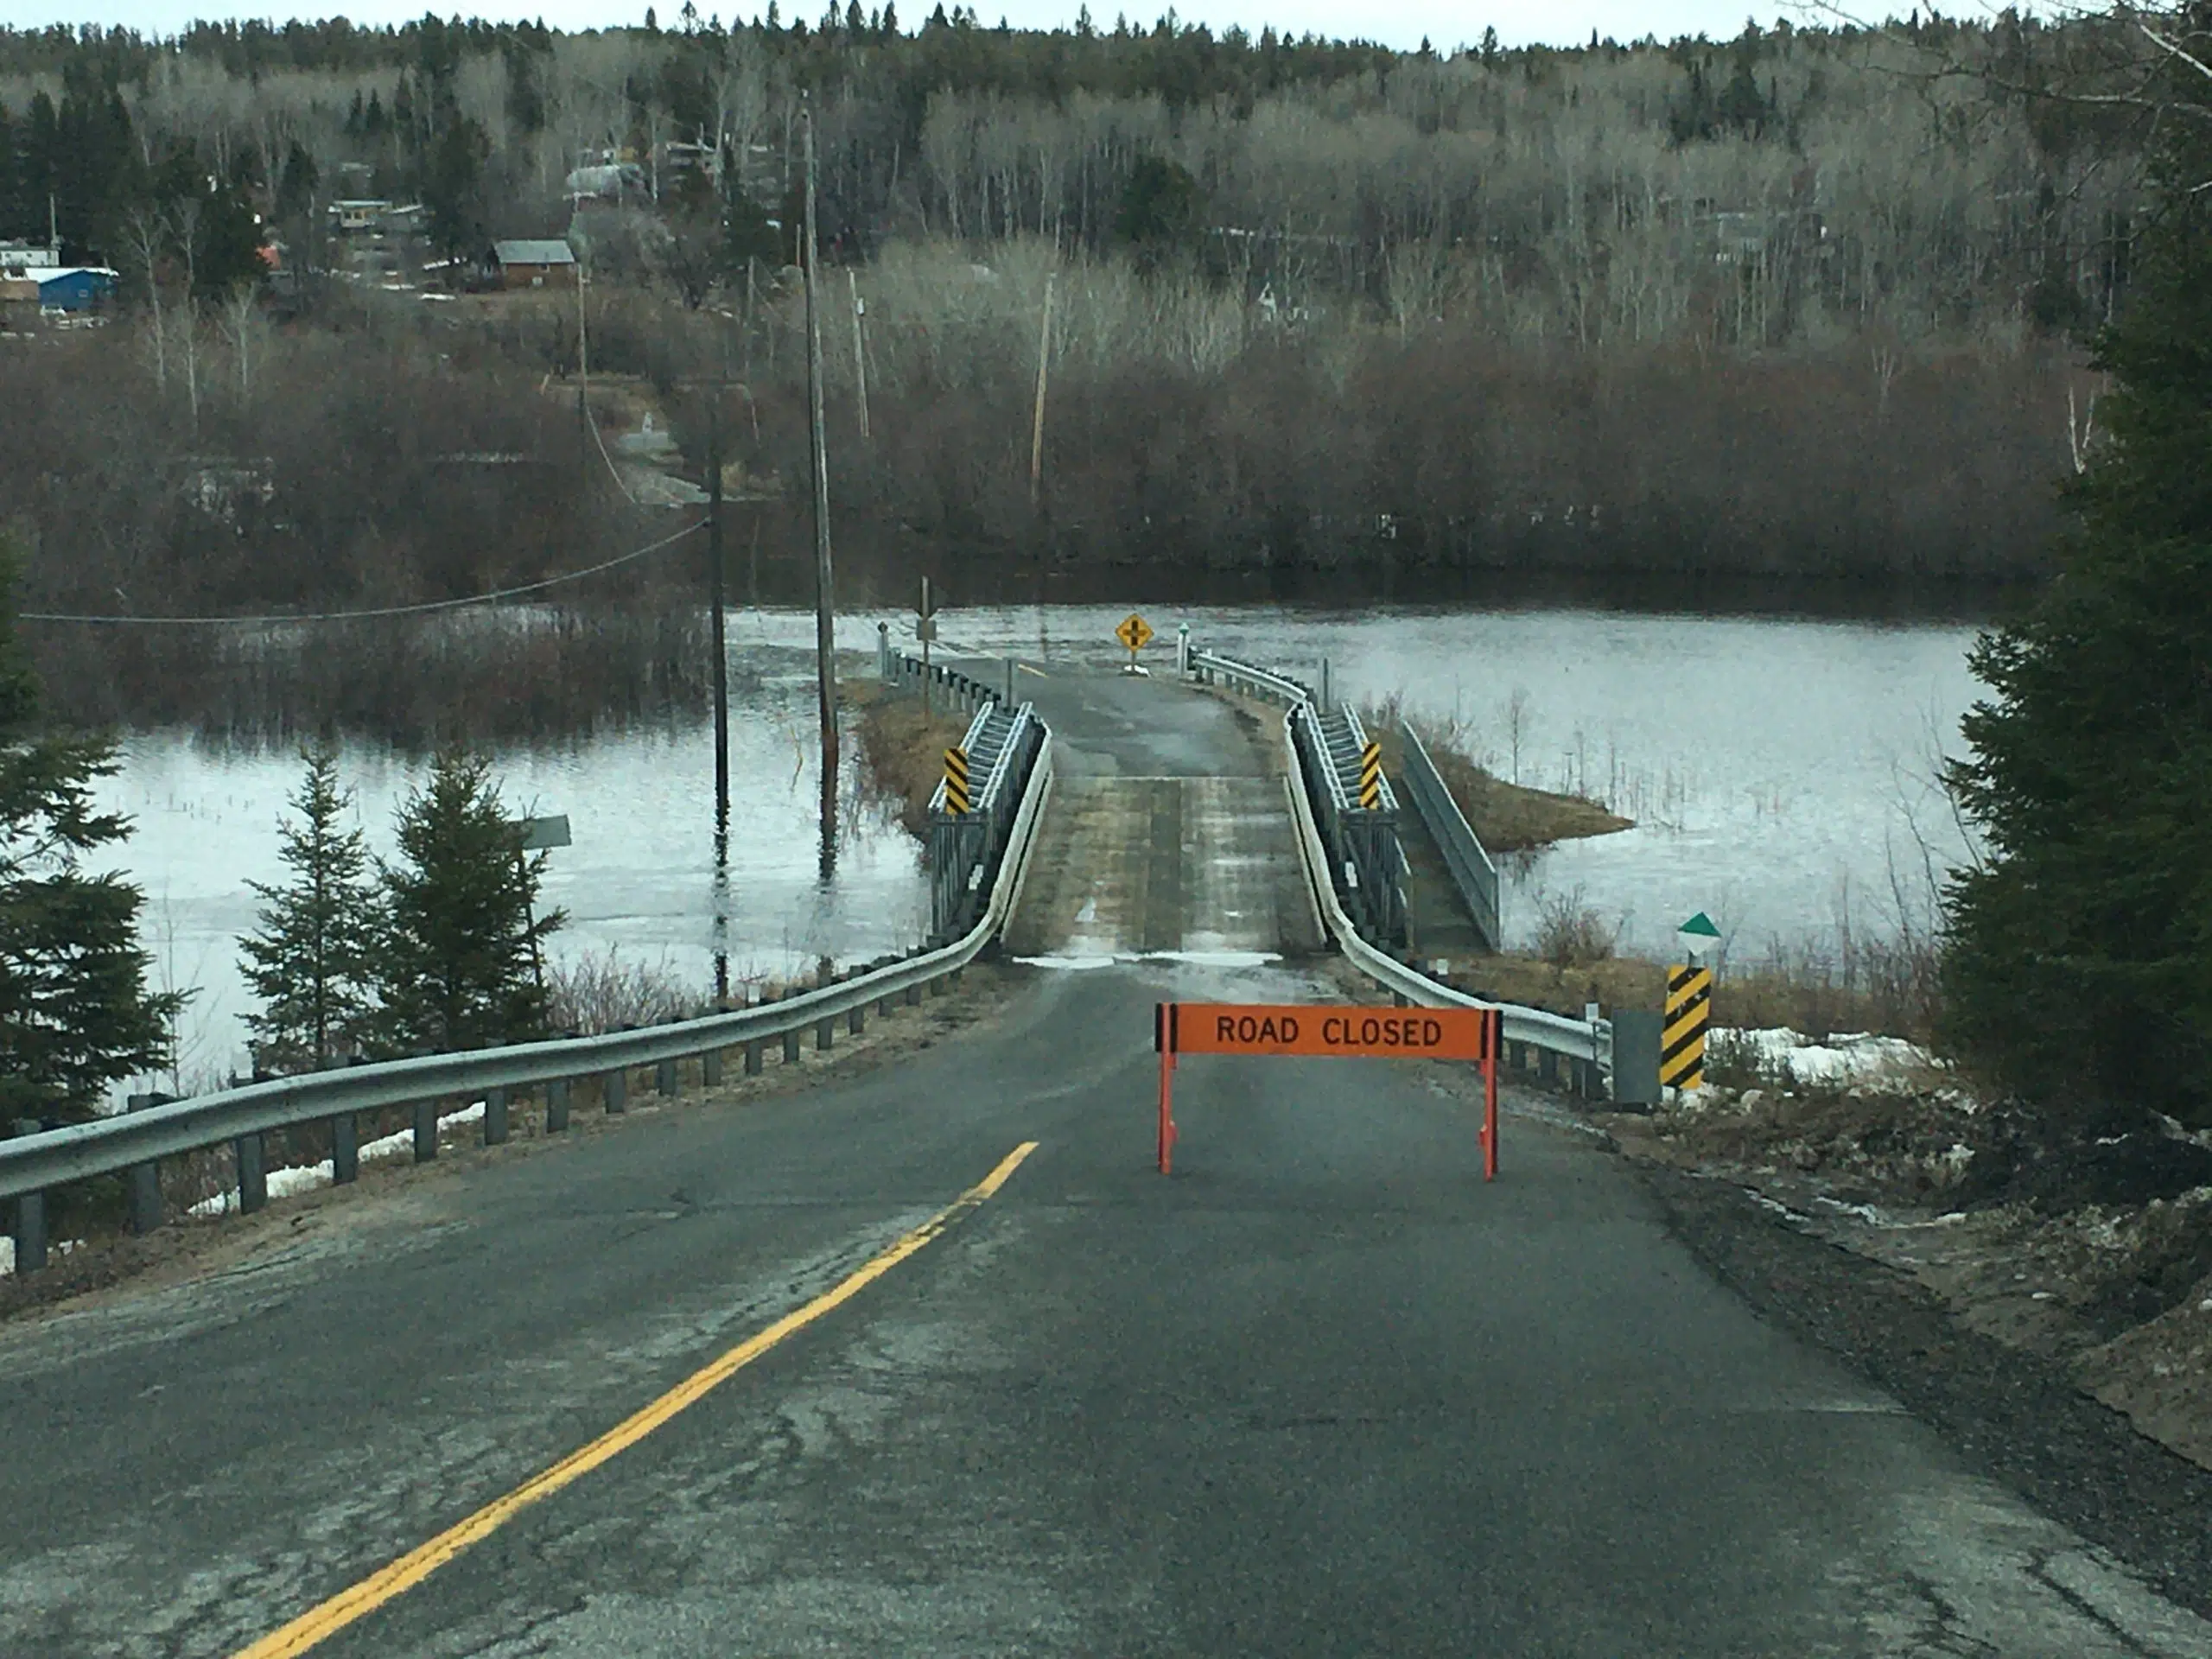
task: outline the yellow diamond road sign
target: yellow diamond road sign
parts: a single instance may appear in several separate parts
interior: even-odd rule
[[[1116,637],[1133,653],[1140,650],[1154,638],[1154,631],[1140,614],[1133,613],[1115,629]]]

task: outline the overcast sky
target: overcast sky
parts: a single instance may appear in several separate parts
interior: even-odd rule
[[[1440,50],[1478,40],[1485,26],[1495,27],[1505,44],[1587,42],[1592,32],[1627,41],[1651,33],[1663,39],[1701,31],[1719,38],[1737,35],[1749,15],[1766,27],[1785,14],[1802,23],[1809,15],[1801,8],[1746,7],[1733,0],[1493,0],[1480,9],[1442,0],[1385,0],[1354,7],[1335,0],[1189,0],[1175,8],[1185,22],[1205,22],[1217,31],[1239,23],[1255,35],[1264,24],[1293,33],[1363,37],[1410,50],[1427,35]],[[146,33],[170,34],[197,16],[271,15],[248,8],[230,14],[193,0],[79,0],[60,6],[48,0],[0,0],[0,22],[21,29],[56,22],[128,26]],[[597,0],[489,0],[463,12],[498,19],[538,19],[564,31],[632,24],[642,22],[645,3],[611,5]],[[1071,22],[1077,0],[975,0],[982,21],[994,24],[1002,13],[1016,27],[1050,27]],[[378,24],[405,22],[423,14],[422,0],[361,0],[342,10],[356,22]],[[931,0],[897,0],[902,22],[910,29],[927,13]],[[784,0],[784,15],[819,16],[822,0]],[[1093,13],[1100,25],[1110,28],[1119,0],[1093,0]],[[1165,4],[1131,6],[1130,21],[1150,22]],[[683,0],[658,0],[663,26],[671,25]],[[737,12],[750,19],[767,0],[738,0]],[[698,0],[702,12],[714,12],[730,0]]]

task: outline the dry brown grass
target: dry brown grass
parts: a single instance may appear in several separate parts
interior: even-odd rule
[[[1564,840],[1611,834],[1634,827],[1634,821],[1614,813],[1593,800],[1512,784],[1492,775],[1457,747],[1449,736],[1423,733],[1422,739],[1439,774],[1485,849],[1494,855],[1540,849]],[[1382,709],[1364,711],[1370,734],[1382,745],[1385,771],[1402,778],[1402,745],[1395,709],[1386,705]]]
[[[1926,1043],[1929,1036],[1925,1006],[1900,1000],[1881,986],[1847,985],[1802,968],[1764,967],[1725,974],[1714,984],[1712,1021],[1716,1027],[1757,1029],[1785,1027],[1821,1040],[1838,1033],[1870,1032]],[[1621,957],[1563,963],[1535,955],[1514,954],[1454,960],[1447,980],[1457,988],[1473,994],[1579,1018],[1586,1001],[1597,1001],[1605,1007],[1657,1008],[1664,1005],[1665,964]]]
[[[943,751],[960,741],[966,733],[968,721],[937,709],[925,715],[919,698],[865,682],[842,688],[844,700],[859,709],[857,731],[865,776],[869,788],[899,803],[900,823],[918,838],[926,832],[928,804],[943,772]]]

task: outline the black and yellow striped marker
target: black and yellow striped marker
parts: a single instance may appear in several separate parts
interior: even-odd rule
[[[1669,965],[1662,1026],[1660,1080],[1663,1086],[1686,1089],[1701,1087],[1704,1053],[1710,1013],[1712,969],[1698,965]]]
[[[970,797],[968,753],[963,747],[956,746],[944,750],[944,770],[945,809],[950,814],[963,816],[970,812]]]
[[[1358,792],[1359,806],[1364,810],[1377,810],[1382,805],[1382,753],[1380,742],[1370,741],[1365,746],[1361,753]]]

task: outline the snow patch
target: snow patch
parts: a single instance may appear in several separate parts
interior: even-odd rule
[[[332,1183],[334,1173],[332,1160],[323,1160],[315,1165],[282,1167],[268,1171],[266,1177],[267,1194],[272,1198],[296,1195]],[[357,1158],[365,1163],[411,1152],[414,1135],[411,1127],[359,1145]],[[233,1213],[238,1208],[238,1193],[233,1187],[191,1205],[188,1212],[196,1217],[214,1217]],[[486,1103],[479,1101],[438,1118],[439,1131],[482,1120]]]
[[[1788,1027],[1758,1028],[1717,1028],[1713,1037],[1734,1046],[1763,1071],[1787,1077],[1797,1084],[1854,1084],[1879,1079],[1911,1068],[1937,1065],[1929,1050],[1905,1039],[1867,1033],[1834,1034],[1824,1044]]]

